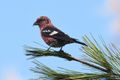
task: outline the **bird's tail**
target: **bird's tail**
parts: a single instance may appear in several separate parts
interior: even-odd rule
[[[84,43],[79,41],[76,39],[72,38],[73,42],[76,43],[86,46],[88,46],[88,45]]]

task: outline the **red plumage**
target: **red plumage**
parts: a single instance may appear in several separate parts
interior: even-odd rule
[[[51,47],[61,47],[60,51],[61,49],[62,51],[62,47],[67,44],[74,43],[83,44],[81,45],[87,46],[85,43],[81,42],[79,42],[79,41],[75,39],[70,37],[66,34],[60,30],[58,29],[54,26],[49,18],[45,16],[42,16],[38,18],[34,24],[34,25],[38,25],[39,26],[41,35],[46,44],[47,44]]]

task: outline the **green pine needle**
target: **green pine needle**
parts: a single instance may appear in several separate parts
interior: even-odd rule
[[[65,71],[57,71],[50,68],[38,62],[39,61],[34,62],[35,65],[36,63],[36,67],[31,69],[34,72],[39,74],[39,78],[37,80],[69,80],[101,80],[101,78],[105,78],[109,80],[120,80],[120,48],[119,48],[113,44],[112,43],[108,45],[105,42],[100,36],[100,39],[101,43],[99,43],[91,34],[91,38],[87,37],[89,36],[84,36],[83,38],[84,42],[89,46],[83,46],[81,49],[85,56],[84,58],[85,58],[84,60],[80,59],[77,59],[71,55],[63,51],[59,52],[60,51],[51,50],[47,51],[49,50],[39,49],[41,48],[26,47],[27,56],[32,56],[29,58],[34,58],[43,57],[52,56],[61,58],[65,59],[69,61],[76,61],[85,65],[82,66],[89,66],[91,69],[92,70],[93,68],[101,72],[99,73],[94,73],[96,72],[88,73],[78,72],[70,70],[64,69],[63,70]]]

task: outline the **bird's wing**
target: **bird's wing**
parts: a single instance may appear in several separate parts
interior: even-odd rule
[[[64,33],[60,30],[53,26],[54,27],[46,27],[46,28],[41,31],[43,32],[41,32],[43,36],[50,37],[61,40],[70,40],[71,39],[68,35]]]

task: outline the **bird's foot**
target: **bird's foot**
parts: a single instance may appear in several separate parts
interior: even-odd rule
[[[49,51],[51,47],[50,47],[45,51]]]
[[[65,52],[63,50],[59,50],[60,53]]]

